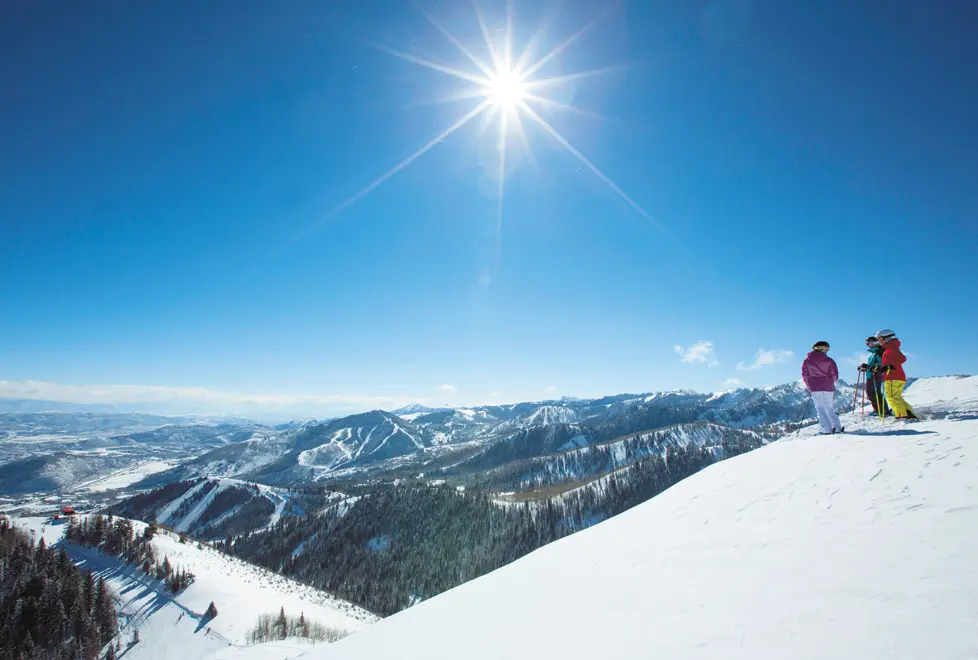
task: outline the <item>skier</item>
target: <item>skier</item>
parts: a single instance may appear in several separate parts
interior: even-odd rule
[[[865,392],[870,401],[875,414],[883,417],[892,414],[886,402],[884,390],[884,374],[882,368],[882,355],[884,350],[875,336],[866,338],[866,345],[870,355],[866,363],[860,365],[859,370],[865,373]],[[883,410],[880,410],[881,405]]]
[[[906,356],[900,351],[901,343],[892,330],[886,329],[878,332],[876,336],[884,350],[881,359],[884,376],[884,392],[890,407],[896,419],[918,419],[908,403],[903,399],[903,391],[906,384],[906,375],[902,366],[906,361]]]
[[[820,341],[813,344],[813,350],[809,352],[802,365],[802,375],[806,386],[811,393],[815,406],[821,429],[819,435],[838,433],[843,433],[844,429],[834,408],[835,383],[840,376],[836,362],[825,353],[830,349],[829,342]]]

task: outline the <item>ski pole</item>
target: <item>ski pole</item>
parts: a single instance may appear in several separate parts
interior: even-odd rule
[[[876,395],[877,403],[877,407],[881,421],[881,425],[885,423],[885,413],[881,399],[879,388],[876,387],[876,382],[874,376],[874,390]]]
[[[808,398],[801,411],[801,415],[799,417],[796,421],[796,423],[804,420],[806,416],[810,403],[811,405],[812,396],[810,391],[808,397]]]
[[[884,378],[883,383],[883,387],[879,388],[884,392],[880,395],[881,402],[880,409],[883,414],[880,418],[880,424],[886,424],[886,410],[887,406],[886,401],[886,381]]]

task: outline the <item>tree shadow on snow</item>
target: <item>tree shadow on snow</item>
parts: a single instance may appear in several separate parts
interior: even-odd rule
[[[156,594],[141,610],[143,620],[149,619],[151,616],[164,607],[170,602],[169,598],[160,594]]]
[[[198,621],[198,625],[194,632],[195,635],[208,625],[213,618],[205,615],[199,617]],[[197,615],[192,615],[193,616],[199,616]]]

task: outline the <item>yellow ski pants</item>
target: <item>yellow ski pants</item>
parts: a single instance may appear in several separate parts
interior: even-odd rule
[[[899,380],[884,381],[884,390],[886,398],[896,418],[908,417],[908,412],[913,413],[912,409],[908,403],[903,399],[903,391],[907,381]]]

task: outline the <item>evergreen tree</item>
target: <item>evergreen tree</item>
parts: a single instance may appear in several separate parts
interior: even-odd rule
[[[288,632],[288,622],[284,610],[284,606],[282,606],[278,617],[276,620],[275,625],[280,639],[286,639]]]
[[[84,600],[83,606],[86,613],[91,613],[94,607],[95,593],[95,582],[93,574],[91,570],[87,570],[85,574],[82,591]]]

